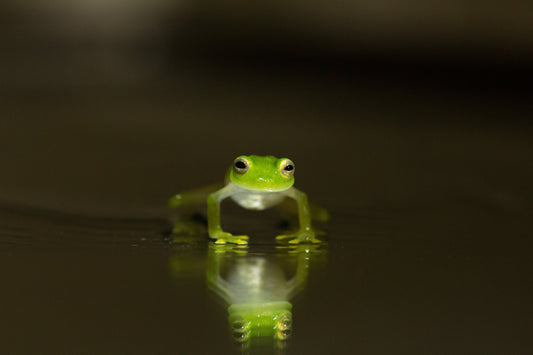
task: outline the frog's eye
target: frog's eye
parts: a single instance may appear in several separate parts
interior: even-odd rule
[[[287,159],[283,161],[282,162],[280,166],[280,170],[283,176],[289,178],[293,176],[295,171],[295,166],[293,162],[291,160]]]
[[[241,333],[245,331],[247,327],[248,324],[244,318],[239,316],[240,317],[236,317],[231,323],[231,326],[234,332],[239,332]]]
[[[287,330],[292,328],[292,315],[289,313],[284,313],[286,314],[282,314],[278,319],[276,326],[277,329],[282,331]]]
[[[250,335],[249,326],[250,326],[248,322],[243,317],[239,316],[238,316],[232,320],[230,324],[233,332],[233,336],[236,341],[243,342],[247,341]]]
[[[239,174],[243,174],[247,172],[249,168],[249,163],[246,159],[242,158],[237,158],[234,163],[234,169],[235,173]]]

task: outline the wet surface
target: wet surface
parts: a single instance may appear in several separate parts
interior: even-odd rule
[[[4,351],[15,353],[213,353],[239,351],[243,345],[232,340],[227,318],[227,305],[208,286],[209,243],[205,233],[175,240],[170,234],[173,212],[166,207],[166,199],[174,193],[223,180],[226,167],[239,154],[269,154],[291,157],[297,166],[296,185],[332,213],[332,221],[322,226],[329,232],[318,258],[311,256],[304,286],[291,298],[293,322],[291,338],[281,345],[271,339],[251,342],[244,351],[302,353],[528,353],[533,349],[532,235],[532,203],[531,126],[525,120],[531,113],[523,102],[410,90],[370,86],[345,87],[322,81],[311,85],[303,80],[285,83],[278,77],[257,88],[247,81],[184,76],[178,84],[133,89],[119,88],[3,92],[0,139],[2,170],[0,178],[0,269],[2,282],[0,327],[4,340]],[[274,238],[281,230],[277,211],[247,212],[228,202],[223,205],[223,224],[231,231],[250,234],[250,247],[234,258],[271,258],[276,272],[291,278],[295,264],[287,250],[277,247]],[[233,259],[231,251],[223,257]]]

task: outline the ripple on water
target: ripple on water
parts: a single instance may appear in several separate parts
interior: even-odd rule
[[[23,206],[9,205],[0,205],[0,249],[25,248],[40,248],[50,246],[56,247],[60,246],[69,247],[108,247],[127,246],[159,249],[164,246],[168,246],[168,236],[171,226],[168,220],[153,218],[118,218],[81,215]]]

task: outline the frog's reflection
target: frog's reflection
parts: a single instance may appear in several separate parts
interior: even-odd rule
[[[272,337],[278,340],[285,340],[290,337],[292,330],[292,305],[289,301],[304,287],[312,254],[320,254],[322,250],[317,246],[302,245],[294,247],[278,248],[278,253],[272,257],[253,255],[247,255],[241,248],[234,246],[222,246],[211,244],[208,253],[207,276],[208,286],[228,304],[229,322],[234,339],[240,342],[245,342],[254,337]],[[286,267],[292,268],[292,277],[287,277]]]
[[[260,253],[253,253],[247,249],[232,245],[220,245],[210,244],[208,248],[207,269],[206,275],[208,287],[221,299],[228,308],[230,326],[233,338],[238,342],[248,344],[255,338],[268,339],[275,341],[278,347],[283,347],[286,340],[292,335],[292,308],[291,299],[304,288],[311,263],[325,261],[326,253],[324,246],[308,245],[277,247],[274,254]]]

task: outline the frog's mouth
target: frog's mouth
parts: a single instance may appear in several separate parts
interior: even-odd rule
[[[294,182],[289,182],[283,186],[276,186],[274,187],[270,186],[269,182],[262,179],[262,181],[255,180],[254,183],[235,181],[232,182],[240,188],[259,193],[264,192],[262,193],[280,192],[285,191],[291,188]]]

